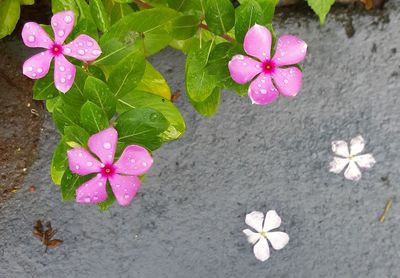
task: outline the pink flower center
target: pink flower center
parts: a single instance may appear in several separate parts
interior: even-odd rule
[[[115,166],[112,164],[108,164],[104,165],[101,169],[101,172],[100,172],[103,176],[108,178],[109,177],[113,175],[114,175],[115,171]]]
[[[53,45],[50,50],[51,50],[51,52],[54,56],[58,56],[58,55],[62,54],[63,49],[62,46],[63,45],[55,44],[57,43],[53,44]]]
[[[275,68],[275,63],[271,60],[267,60],[262,63],[262,65],[263,73],[268,74],[270,74],[274,72]]]

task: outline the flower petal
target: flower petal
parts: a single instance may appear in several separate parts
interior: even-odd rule
[[[281,66],[292,65],[297,64],[302,61],[305,57],[307,49],[307,44],[302,40],[295,36],[289,35],[284,35],[279,38],[276,46],[276,50],[274,55],[273,60],[277,66]]]
[[[269,60],[270,56],[272,40],[272,36],[270,31],[266,27],[256,24],[249,29],[245,36],[244,41],[244,46],[243,44],[244,49],[247,54],[257,58],[261,61]]]
[[[57,89],[63,93],[66,93],[72,86],[74,82],[76,71],[75,66],[71,63],[65,59],[64,55],[59,55],[55,57],[54,72],[54,82]]]
[[[243,232],[247,237],[248,242],[252,244],[255,244],[260,238],[260,233],[256,233],[250,230],[250,229],[247,229],[243,230]]]
[[[48,73],[53,56],[49,50],[44,51],[33,56],[24,62],[23,67],[23,74],[28,77],[32,79],[38,79],[43,77]]]
[[[265,218],[263,229],[263,231],[265,231],[267,232],[274,229],[278,228],[281,224],[281,218],[280,218],[275,210],[269,210],[266,215]]]
[[[245,223],[249,226],[256,230],[258,232],[262,232],[262,227],[264,218],[264,214],[262,212],[256,211],[254,211],[246,215],[245,219]]]
[[[331,143],[332,149],[332,151],[337,155],[347,158],[349,157],[349,151],[348,146],[346,142],[341,140],[336,140],[338,141],[334,141]]]
[[[231,77],[235,82],[240,84],[244,84],[248,82],[254,78],[255,76],[261,72],[261,63],[250,58],[246,56],[240,55],[234,55],[228,64],[228,66],[230,73]]]
[[[265,261],[270,257],[270,253],[268,244],[267,240],[263,237],[261,237],[259,241],[255,244],[253,248],[254,254],[257,259],[261,261]]]
[[[351,180],[356,181],[360,180],[361,176],[361,173],[358,167],[354,161],[350,161],[348,166],[344,174],[345,178]]]
[[[95,134],[90,137],[88,141],[88,145],[90,150],[99,157],[100,160],[105,164],[109,164],[113,162],[116,148],[117,144],[118,136],[117,130],[112,127],[110,127]]]
[[[24,26],[21,34],[25,45],[29,47],[34,48],[39,47],[49,49],[53,44],[53,42],[44,29],[38,24],[34,22],[29,22],[24,25]]]
[[[76,201],[79,203],[99,203],[104,201],[107,199],[107,195],[106,186],[107,178],[102,176],[101,174],[96,175],[96,176],[80,186],[76,191]]]
[[[54,32],[55,42],[58,44],[63,44],[65,40],[71,32],[74,26],[74,13],[71,11],[62,11],[64,12],[59,12],[54,15],[51,19],[51,25]]]
[[[270,76],[266,75],[262,73],[251,83],[248,92],[248,94],[253,104],[264,105],[265,105],[269,104],[273,102],[277,99],[279,95],[278,91],[273,84],[271,79]]]
[[[365,142],[364,138],[360,135],[359,135],[352,139],[351,138],[350,145],[350,155],[353,156],[358,154],[362,152],[364,148],[365,144]]]
[[[82,34],[84,35],[80,35],[75,39],[71,42],[63,46],[63,54],[74,57],[75,58],[84,61],[92,61],[94,60],[102,54],[100,47],[96,41],[92,38],[90,36],[86,35]]]
[[[359,167],[366,169],[373,167],[376,162],[372,154],[365,154],[363,155],[357,156],[353,158],[355,162],[359,165]]]
[[[341,172],[348,164],[349,163],[349,159],[346,158],[334,157],[334,160],[330,162],[330,166],[329,171],[337,174]]]
[[[136,145],[127,146],[118,160],[115,164],[116,172],[122,174],[139,176],[145,174],[149,170],[153,163],[153,159],[148,151],[144,148],[140,146]]]
[[[277,87],[277,88],[282,95],[289,96],[296,96],[300,90],[302,86],[302,73],[298,68],[294,67],[289,67],[291,68],[276,68],[273,73],[272,77]]]
[[[124,176],[117,174],[116,174],[109,178],[109,179],[112,189],[113,192],[119,204],[124,206],[129,204],[139,189],[141,184],[139,179],[135,176]]]
[[[269,232],[268,234],[267,232],[267,237],[270,242],[272,246],[275,250],[279,250],[285,247],[289,241],[289,237],[287,233],[281,232]]]
[[[82,176],[87,174],[96,173],[100,172],[101,168],[101,166],[100,162],[89,153],[86,149],[82,148],[76,148],[69,150],[67,153],[70,171],[72,172]]]

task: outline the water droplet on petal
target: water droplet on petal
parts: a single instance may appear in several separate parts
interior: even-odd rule
[[[142,162],[142,166],[145,167],[147,166],[147,162]]]
[[[260,84],[256,85],[260,88],[263,86]]]
[[[42,73],[43,72],[43,68],[39,67],[37,70],[38,73]]]
[[[107,142],[106,141],[103,145],[104,148],[108,150],[109,149],[111,149],[111,143]]]
[[[99,198],[96,196],[94,196],[93,199],[95,201],[97,201]]]
[[[286,79],[285,79],[282,81],[286,84],[288,84],[288,80]]]
[[[89,161],[88,163],[87,161],[87,166],[91,167],[92,165],[93,167],[93,162]]]
[[[128,199],[130,197],[129,194],[125,194],[124,197],[126,199]]]
[[[243,66],[246,66],[248,64],[246,63],[242,63]]]
[[[36,77],[38,75],[36,73],[32,73],[32,77]]]
[[[91,198],[89,197],[85,197],[84,200],[85,203],[89,203],[91,200]]]
[[[102,181],[101,183],[100,181],[98,185],[100,186],[98,187],[100,187],[104,186],[103,185]]]
[[[135,163],[136,162],[135,159],[131,159],[130,161],[131,163]]]
[[[71,80],[72,76],[70,73],[67,77],[68,80]]]
[[[92,53],[94,55],[100,55],[101,53],[101,51],[99,50],[93,50]]]
[[[64,36],[65,32],[63,30],[59,30],[57,33],[58,36],[60,37]]]
[[[60,66],[59,69],[59,70],[63,72],[64,70],[65,72],[65,67],[64,66]]]
[[[33,71],[33,67],[31,66],[30,66],[26,69],[29,71]]]
[[[66,81],[66,79],[65,78],[61,78],[60,81],[61,83],[65,83]]]
[[[34,42],[35,40],[35,36],[31,35],[28,37],[28,41],[30,42]]]
[[[78,156],[81,157],[84,155],[81,153],[79,153]]]
[[[80,42],[79,41],[78,46],[82,47],[84,45],[82,44],[84,43]]]
[[[120,186],[120,184],[116,184],[116,187],[119,188]]]
[[[70,54],[71,53],[71,49],[67,47],[66,46],[63,50],[65,51],[62,51],[66,54]]]
[[[78,54],[83,55],[85,54],[85,51],[81,49],[79,49],[78,52]]]
[[[85,44],[88,44],[86,45],[90,47],[93,46],[93,42],[91,41],[89,41]]]
[[[78,171],[80,167],[81,166],[77,165],[75,167]]]
[[[261,94],[266,94],[267,92],[265,89],[261,89]]]
[[[64,22],[67,23],[71,23],[72,21],[72,17],[68,15],[64,17]]]

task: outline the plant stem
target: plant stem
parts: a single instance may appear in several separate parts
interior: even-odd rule
[[[387,202],[383,213],[382,214],[379,219],[380,222],[384,222],[386,217],[389,210],[392,206],[393,202],[391,197]]]
[[[153,8],[153,6],[140,0],[134,0],[134,1],[140,8],[145,9],[149,9]],[[236,41],[235,39],[227,34],[223,34],[219,36],[226,40],[230,42],[235,43]],[[198,27],[209,31],[209,29],[207,25],[201,22]]]

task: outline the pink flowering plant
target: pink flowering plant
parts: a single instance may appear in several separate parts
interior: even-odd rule
[[[152,1],[136,0],[132,3],[96,0],[66,0],[53,2],[52,9],[54,13],[47,26],[30,21],[24,25],[22,32],[23,41],[27,47],[42,49],[38,53],[27,59],[21,69],[28,78],[34,79],[33,99],[46,101],[46,107],[61,135],[60,142],[54,152],[51,164],[51,175],[55,184],[60,185],[62,200],[74,200],[80,203],[96,204],[102,209],[106,209],[116,201],[121,205],[128,205],[135,196],[146,173],[158,163],[152,154],[165,142],[178,139],[184,134],[186,127],[183,117],[174,103],[175,98],[165,78],[149,61],[148,57],[169,46],[178,50],[187,56],[185,70],[185,93],[195,110],[202,115],[208,117],[215,114],[223,91],[234,91],[241,96],[248,93],[252,103],[264,105],[272,103],[278,95],[295,96],[300,91],[302,74],[298,63],[304,59],[306,52],[306,44],[296,36],[285,35],[276,40],[272,26],[272,19],[277,1],[242,0],[237,8],[228,0],[188,1],[163,1],[157,4]],[[272,105],[286,105],[283,101]]]

